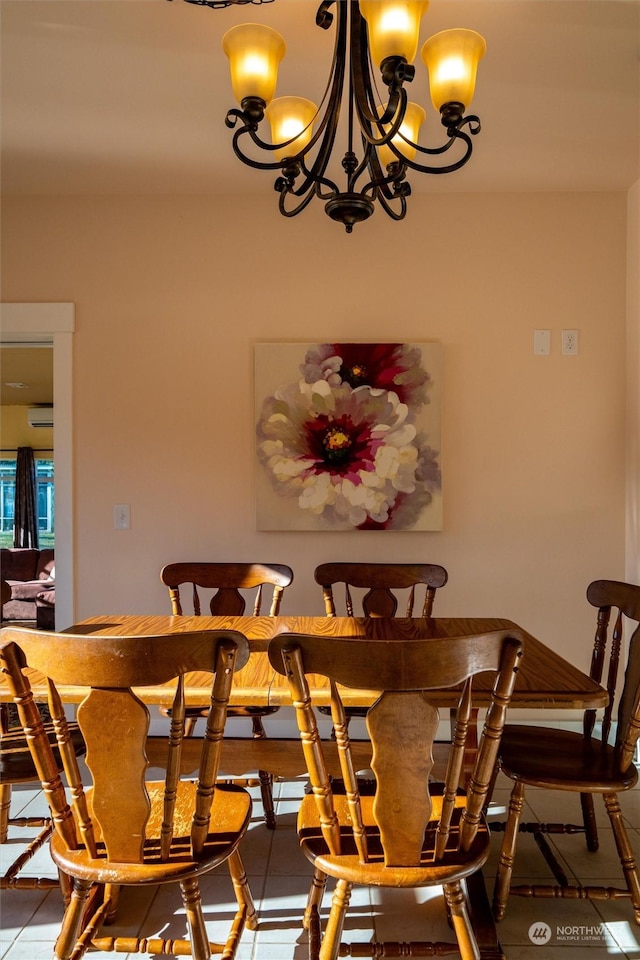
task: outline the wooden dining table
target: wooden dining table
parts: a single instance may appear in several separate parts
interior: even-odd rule
[[[291,706],[287,680],[269,664],[267,651],[271,638],[284,632],[331,636],[397,640],[451,637],[485,633],[497,630],[518,630],[524,637],[525,652],[516,683],[511,709],[526,708],[583,709],[604,707],[608,695],[601,686],[555,651],[509,619],[499,618],[376,618],[309,616],[183,616],[110,614],[90,617],[68,628],[65,632],[86,635],[144,635],[173,634],[202,630],[238,630],[249,639],[251,655],[247,664],[234,675],[231,704]],[[225,770],[234,775],[259,768],[284,776],[292,776],[304,771],[298,738],[258,740],[229,738],[224,752]],[[208,703],[210,676],[191,672],[185,676],[185,700],[188,707]],[[142,687],[135,691],[146,704],[170,705],[173,692],[172,684],[165,687]],[[377,698],[377,691],[355,688],[340,688],[345,706],[368,706]],[[474,709],[488,707],[493,681],[492,675],[480,675],[474,683]],[[311,694],[317,706],[329,703],[328,684],[324,678],[311,678]],[[432,691],[431,700],[443,708],[454,707],[458,699],[456,690]],[[197,764],[198,740],[183,749],[183,768],[186,773]],[[86,691],[80,686],[60,687],[61,698],[69,703],[82,701]],[[46,689],[43,679],[30,670],[30,678],[35,695],[44,698]],[[161,745],[151,745],[150,760],[157,760]],[[368,747],[355,747],[364,766]],[[0,682],[0,699],[6,699],[7,691]]]
[[[510,620],[501,618],[379,618],[296,616],[259,617],[249,616],[155,616],[110,614],[91,617],[68,628],[65,632],[99,637],[104,635],[149,636],[208,630],[238,630],[249,639],[250,655],[248,663],[235,674],[230,703],[291,706],[287,680],[273,669],[266,654],[271,638],[284,632],[340,637],[396,640],[455,637],[499,631],[518,631],[524,637],[524,652],[510,709],[596,709],[607,705],[607,691],[554,650]],[[259,768],[287,777],[304,773],[305,769],[299,738],[233,738],[225,736],[222,764],[225,775],[236,776]],[[487,899],[482,875],[478,872],[467,880],[472,918],[483,960],[501,960],[503,956]],[[185,677],[185,704],[195,706],[208,702],[211,676],[192,672]],[[146,704],[170,705],[174,683],[163,687],[136,687],[136,693]],[[474,711],[489,705],[494,676],[479,674],[474,683]],[[340,687],[345,705],[368,706],[379,694],[373,690]],[[196,736],[183,743],[182,773],[188,773],[197,766],[200,746]],[[151,766],[162,766],[166,755],[166,737],[149,737],[147,751]],[[327,680],[311,677],[310,691],[316,705],[329,703]],[[430,699],[445,710],[457,704],[457,690],[431,691]],[[359,770],[369,766],[370,747],[363,742],[354,744],[354,759]],[[87,691],[80,686],[58,687],[64,702],[79,703]],[[36,698],[46,698],[45,680],[33,670],[27,671]],[[329,772],[340,776],[335,743],[329,759]],[[0,699],[9,699],[7,687],[0,682]],[[442,764],[446,760],[447,744],[443,744]]]
[[[271,638],[285,632],[352,638],[398,640],[463,636],[501,630],[518,630],[523,636],[525,650],[511,702],[511,709],[574,709],[600,708],[607,704],[607,691],[554,650],[510,620],[501,618],[376,618],[309,616],[182,616],[109,614],[90,617],[68,628],[65,632],[86,635],[152,636],[206,630],[236,629],[248,638],[251,654],[248,663],[235,674],[230,703],[237,705],[291,706],[287,680],[269,664],[267,651]],[[286,776],[299,772],[302,754],[296,738],[285,750],[280,740],[253,741],[249,738],[226,752],[233,767],[229,772],[238,773],[241,769],[265,769]],[[188,707],[209,702],[210,678],[207,674],[190,673],[185,676],[185,700]],[[136,693],[147,704],[170,705],[175,684],[137,688]],[[475,711],[489,705],[494,676],[487,674],[475,678],[473,695]],[[377,698],[378,691],[341,687],[341,693],[345,706],[368,706]],[[329,703],[328,683],[325,678],[317,677],[310,681],[311,696],[318,706]],[[430,698],[438,707],[449,708],[456,705],[458,693],[454,690],[431,691]],[[87,691],[78,686],[60,686],[59,691],[65,703],[78,703]],[[46,698],[45,679],[29,669],[30,682],[37,698]],[[183,753],[185,769],[194,761],[198,741]],[[0,699],[8,699],[7,687],[0,682]],[[260,764],[254,763],[259,750]]]
[[[243,633],[249,639],[251,655],[247,665],[235,674],[231,704],[291,705],[287,681],[270,666],[266,653],[271,639],[284,632],[340,637],[398,640],[463,636],[501,630],[518,630],[524,637],[525,651],[510,709],[533,708],[574,709],[599,708],[607,704],[607,693],[600,685],[554,650],[509,619],[480,617],[430,618],[377,618],[306,616],[203,616],[113,615],[91,616],[64,631],[85,635],[144,635],[177,634],[192,631],[233,629]],[[211,679],[193,672],[186,675],[185,692],[187,706],[202,703],[203,690]],[[361,706],[370,704],[377,695],[376,691],[341,688],[345,705]],[[474,704],[479,707],[488,706],[493,678],[480,676],[474,687]],[[142,699],[149,703],[166,703],[171,697],[157,686],[137,690]],[[318,704],[328,703],[328,684],[319,677],[310,690]],[[445,707],[453,706],[456,701],[455,691],[434,691],[433,702]],[[63,692],[70,703],[82,698],[82,688],[70,687]]]

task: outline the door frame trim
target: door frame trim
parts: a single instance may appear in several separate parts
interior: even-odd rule
[[[73,465],[73,336],[75,329],[75,304],[62,302],[40,303],[5,303],[0,304],[0,340],[14,338],[18,335],[42,334],[44,339],[51,339],[54,350],[54,442],[56,531],[55,546],[56,580],[56,630],[66,628],[75,622],[74,558]]]

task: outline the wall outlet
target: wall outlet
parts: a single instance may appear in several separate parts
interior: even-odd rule
[[[534,355],[543,356],[548,356],[551,351],[551,331],[548,329],[534,329],[533,349]]]
[[[127,504],[118,504],[114,506],[114,529],[122,530],[126,530],[130,528],[130,506]]]
[[[574,329],[562,329],[562,354],[566,356],[577,356],[579,351],[578,334],[578,330]]]

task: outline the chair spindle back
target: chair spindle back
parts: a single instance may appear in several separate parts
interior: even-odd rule
[[[288,679],[323,836],[330,852],[337,855],[355,848],[362,863],[381,859],[386,866],[420,866],[427,828],[437,831],[436,858],[442,858],[452,844],[468,850],[476,833],[491,782],[501,733],[522,650],[522,635],[502,631],[480,636],[402,641],[367,640],[285,634],[270,641],[269,656],[272,666]],[[354,769],[344,708],[339,685],[376,690],[380,695],[367,712],[366,725],[373,749],[371,766],[376,779],[375,797],[362,796]],[[455,809],[459,806],[458,790],[471,714],[473,675],[486,671],[496,672],[496,680],[458,830],[453,830]],[[432,690],[461,686],[453,742],[449,757],[443,792],[431,794],[430,775],[433,765],[432,750],[440,714],[428,695]],[[346,798],[335,797],[326,764],[307,675],[318,674],[329,678],[331,713]],[[350,814],[351,831],[348,837],[340,830],[335,803],[347,803]],[[378,828],[376,836],[368,836],[363,825],[373,816]]]
[[[634,757],[636,743],[640,734],[640,586],[617,581],[599,580],[591,583],[587,590],[587,600],[598,609],[597,623],[590,674],[598,683],[602,683],[606,665],[606,678],[605,683],[609,696],[609,701],[603,716],[601,741],[606,744],[611,734],[614,711],[616,704],[616,692],[625,622],[635,626],[628,642],[629,650],[623,686],[617,708],[617,720],[615,744],[619,752],[619,770],[625,771]],[[585,711],[584,730],[586,739],[592,736],[596,717],[596,710]],[[607,665],[607,645],[609,650]]]
[[[201,590],[214,591],[208,604],[210,615],[241,616],[245,613],[246,599],[239,590],[254,590],[252,614],[257,617],[261,612],[264,588],[269,585],[273,587],[269,609],[269,616],[276,616],[279,612],[284,589],[293,581],[293,572],[288,566],[279,564],[187,562],[167,564],[160,573],[162,582],[168,587],[174,616],[184,615],[179,588],[186,583],[191,585],[194,616],[201,616]]]
[[[445,585],[448,578],[447,571],[441,566],[434,564],[368,563],[345,563],[338,562],[321,564],[315,570],[315,581],[322,586],[326,614],[333,617],[337,616],[333,588],[336,583],[343,583],[346,616],[354,616],[354,601],[351,588],[362,588],[368,591],[361,599],[363,615],[369,617],[392,617],[396,615],[399,602],[393,590],[409,590],[405,617],[413,617],[417,585],[425,585],[425,594],[421,612],[417,615],[431,618],[436,589]]]
[[[234,672],[246,663],[250,654],[246,637],[235,631],[206,631],[181,634],[177,645],[175,636],[129,637],[60,634],[5,628],[0,633],[0,666],[8,681],[55,824],[55,829],[68,850],[75,850],[82,842],[94,857],[122,863],[144,863],[147,858],[168,860],[174,836],[185,837],[193,856],[197,857],[209,830],[214,789],[221,753],[226,714]],[[188,824],[181,813],[176,820],[176,797],[185,718],[184,673],[201,670],[212,674],[211,703],[202,749],[198,778],[193,790],[193,807]],[[177,678],[164,778],[150,794],[144,784],[147,765],[145,746],[149,725],[149,711],[133,688],[164,684]],[[86,794],[70,738],[60,691],[70,687],[87,688],[76,714],[87,748],[86,762],[93,779],[90,794]],[[68,783],[69,801],[30,685],[28,667],[46,677],[49,707]],[[161,848],[150,850],[145,846],[145,831],[152,818],[162,817]]]

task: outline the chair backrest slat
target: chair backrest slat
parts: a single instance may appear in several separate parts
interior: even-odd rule
[[[62,762],[69,789],[71,805],[77,828],[83,843],[93,856],[97,856],[97,849],[93,827],[87,804],[74,745],[71,738],[63,703],[54,684],[49,679],[47,683],[48,693],[48,705],[56,736],[56,740],[59,745]]]
[[[429,702],[426,694],[418,691],[384,692],[368,712],[366,722],[372,745],[371,767],[376,777],[377,788],[373,805],[374,816],[379,827],[385,866],[416,866],[420,863],[425,831],[431,816],[432,804],[429,789],[429,779],[433,766],[431,746],[435,738],[439,721],[439,711]]]
[[[383,855],[385,865],[412,866],[419,864],[426,828],[437,830],[441,824],[438,856],[442,857],[447,843],[455,841],[467,850],[475,837],[487,799],[499,743],[524,641],[518,631],[503,631],[478,636],[414,640],[371,640],[366,643],[354,638],[306,636],[286,633],[270,641],[269,660],[276,670],[288,678],[321,829],[329,850],[339,855],[342,843],[336,817],[336,807],[307,679],[309,673],[330,679],[331,712],[348,802],[353,840],[362,861]],[[375,798],[360,795],[350,756],[350,744],[340,692],[341,686],[358,687],[380,693],[367,713],[366,724],[372,747],[371,767],[376,779]],[[485,671],[494,671],[496,679],[473,771],[459,834],[449,835],[460,769],[472,707],[472,677]],[[443,800],[430,789],[433,744],[438,726],[438,710],[430,699],[429,690],[461,686],[453,758],[449,763]],[[364,839],[364,807],[370,807],[378,828],[376,844]]]
[[[94,687],[78,707],[77,720],[87,746],[86,763],[93,777],[92,807],[94,818],[99,825],[109,860],[126,863],[138,863],[142,861],[145,829],[151,810],[149,798],[143,786],[147,763],[144,747],[149,725],[149,711],[142,701],[129,689],[115,690]]]
[[[56,830],[68,850],[77,849],[79,835],[94,857],[106,856],[119,863],[144,863],[146,855],[157,859],[158,851],[147,852],[144,841],[147,823],[157,824],[161,837],[161,859],[167,859],[172,837],[186,835],[194,849],[202,850],[209,824],[233,673],[249,660],[248,640],[237,631],[206,631],[180,634],[178,644],[175,635],[120,637],[46,633],[6,627],[0,632],[0,663],[16,703],[33,758],[48,799]],[[211,710],[208,719],[192,812],[177,811],[176,801],[185,718],[183,674],[191,671],[212,674]],[[146,750],[150,712],[132,688],[176,681],[165,780],[148,793],[144,782],[148,764]],[[69,734],[57,685],[89,688],[78,708],[77,721],[86,743],[86,764],[92,778],[92,792],[86,796],[67,744]],[[47,677],[50,690],[49,702],[72,796],[73,810],[69,804],[38,709],[23,668],[28,665]]]
[[[608,741],[610,733],[620,660],[623,628],[622,623],[622,612],[619,610],[613,627],[606,685],[610,701],[605,709],[601,735],[604,742]]]
[[[315,571],[316,582],[322,586],[326,615],[335,617],[337,612],[333,591],[335,584],[344,584],[346,616],[354,616],[354,601],[352,587],[368,591],[361,597],[362,615],[369,617],[395,617],[398,609],[398,598],[393,591],[408,590],[406,617],[413,617],[417,585],[425,585],[425,595],[420,616],[431,617],[436,589],[445,585],[448,578],[447,571],[440,565],[428,564],[331,562],[319,565]]]
[[[234,673],[236,668],[237,649],[235,644],[222,642],[218,645],[216,657],[215,677],[211,697],[211,704],[202,746],[199,778],[196,793],[196,803],[192,833],[192,847],[195,857],[199,854],[205,841],[209,828],[212,799],[221,759],[227,706],[231,691]]]
[[[435,850],[436,858],[443,856],[447,845],[459,785],[462,781],[464,757],[472,711],[472,685],[470,677],[465,683],[461,695],[455,720],[450,752],[448,758],[443,791],[442,811],[438,828]]]
[[[590,667],[590,677],[601,685],[607,653],[606,648],[611,607],[607,605],[601,605],[598,611],[596,629]],[[587,740],[592,736],[597,715],[597,709],[585,710],[583,721],[584,736]]]
[[[180,765],[184,735],[185,713],[184,678],[181,674],[179,678],[172,706],[166,772],[163,812],[163,819],[161,829],[161,860],[166,861],[170,854],[170,849],[173,838],[173,826],[178,782],[180,778]]]
[[[35,767],[52,813],[55,828],[70,850],[75,850],[79,844],[71,808],[67,802],[65,790],[45,731],[40,712],[34,700],[29,681],[22,672],[27,662],[20,648],[10,642],[5,645],[0,643],[0,664],[18,711],[20,722],[27,735]],[[12,635],[18,631],[6,628],[0,632],[0,636]],[[63,722],[62,727],[62,736],[66,735]]]
[[[253,591],[252,614],[256,616],[260,615],[266,586],[272,586],[269,616],[278,615],[284,590],[293,581],[293,572],[288,566],[280,564],[195,562],[179,562],[166,565],[160,572],[161,581],[168,587],[173,615],[183,615],[183,609],[180,596],[180,586],[190,585],[192,590],[193,614],[201,616],[203,599],[199,591],[213,591],[208,603],[208,612],[214,616],[240,616],[245,613],[246,599],[240,591]]]
[[[330,683],[331,693],[331,714],[333,726],[333,733],[338,751],[339,762],[350,814],[353,834],[359,857],[365,863],[368,859],[368,846],[361,808],[358,781],[349,746],[348,725],[345,709],[333,679]]]
[[[509,641],[504,646],[500,667],[497,673],[489,707],[487,711],[478,746],[475,761],[467,788],[467,800],[462,816],[459,841],[460,849],[467,851],[471,847],[484,811],[490,786],[494,781],[495,772],[502,732],[506,721],[507,711],[513,692],[519,659],[524,649]]]
[[[303,752],[317,804],[320,824],[324,838],[331,853],[339,854],[341,850],[340,831],[333,801],[331,785],[309,689],[303,658],[299,647],[294,644],[282,650],[281,655],[289,681],[298,724]],[[342,750],[349,750],[346,731],[342,743]],[[337,705],[335,710],[339,716],[343,713]]]

